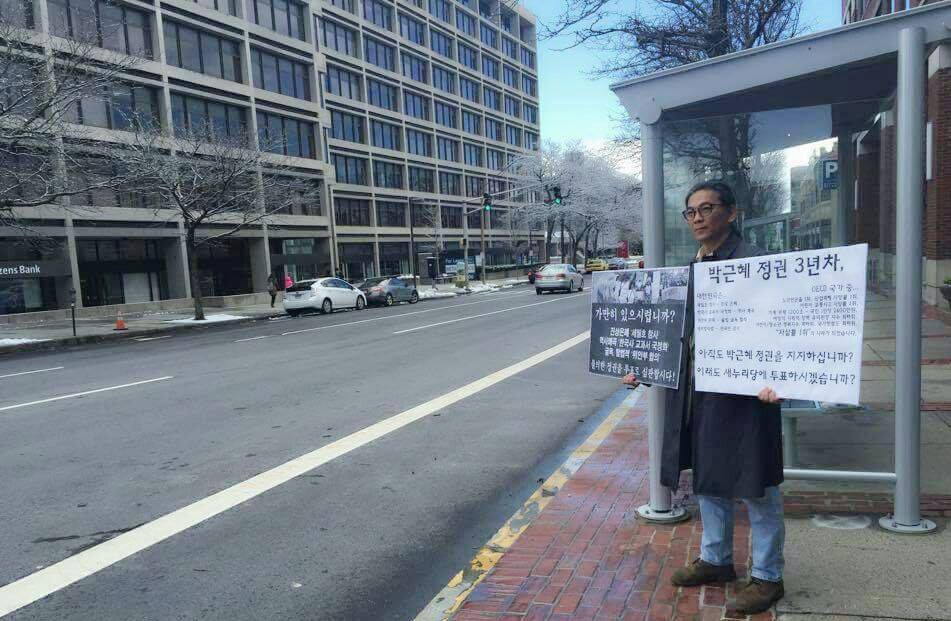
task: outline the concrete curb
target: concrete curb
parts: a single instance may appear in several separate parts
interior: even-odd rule
[[[53,339],[15,345],[0,347],[0,357],[21,353],[41,351],[51,351],[84,345],[117,342],[137,338],[148,337],[194,330],[204,330],[222,327],[248,324],[260,321],[270,320],[274,317],[284,316],[283,310],[272,314],[253,317],[248,317],[232,321],[203,324],[186,324],[140,330],[132,330],[120,332]],[[455,292],[459,296],[489,292],[482,292]],[[422,302],[449,299],[453,298],[433,298],[418,300]],[[513,288],[527,283],[512,284]]]

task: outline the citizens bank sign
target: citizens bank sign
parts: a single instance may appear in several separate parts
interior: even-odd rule
[[[65,262],[57,261],[38,261],[34,262],[0,262],[0,279],[47,277],[69,275],[69,270]]]

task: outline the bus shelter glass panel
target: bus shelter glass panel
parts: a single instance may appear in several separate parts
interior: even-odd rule
[[[786,403],[787,430],[796,436],[786,456],[786,468],[857,470],[893,472],[895,309],[895,125],[894,100],[861,101],[663,122],[664,157],[665,249],[667,265],[686,265],[697,255],[698,246],[681,214],[689,188],[702,180],[725,180],[734,190],[740,212],[735,226],[745,239],[771,254],[868,242],[867,295],[863,349],[862,408],[843,411],[828,404]]]

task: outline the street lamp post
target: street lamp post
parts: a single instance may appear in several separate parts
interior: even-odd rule
[[[415,252],[414,214],[413,204],[414,198],[410,196],[408,206],[409,204],[410,252],[410,267],[414,280],[414,287],[419,287],[419,282],[417,266],[417,258]]]
[[[481,281],[484,285],[486,282],[486,256],[485,249],[486,245],[485,234],[485,225],[486,211],[484,206],[480,209],[481,219],[480,217],[481,232],[481,244],[480,248],[482,265],[481,268]]]
[[[72,325],[72,333],[75,338],[77,336],[75,311],[76,307],[76,290],[72,287],[69,291],[69,297],[71,313]]]

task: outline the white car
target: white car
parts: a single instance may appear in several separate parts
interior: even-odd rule
[[[303,280],[286,289],[283,301],[283,306],[288,315],[296,316],[305,311],[319,311],[328,314],[339,308],[354,308],[362,311],[366,306],[366,298],[363,293],[342,279],[329,277],[312,280]]]

